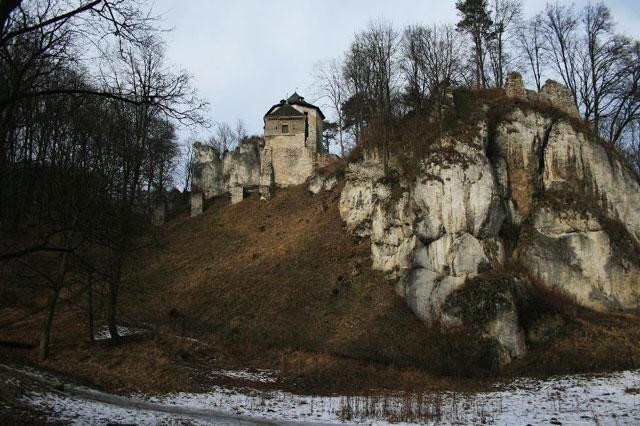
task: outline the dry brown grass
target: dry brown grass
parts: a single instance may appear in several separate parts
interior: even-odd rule
[[[43,365],[116,392],[197,391],[213,383],[205,374],[213,368],[272,368],[282,371],[277,387],[302,392],[330,393],[335,392],[359,393],[364,389],[425,390],[483,385],[454,377],[486,378],[496,375],[491,343],[471,330],[457,330],[445,333],[425,327],[394,292],[392,283],[370,268],[370,241],[356,241],[344,230],[337,208],[340,188],[311,197],[303,186],[278,191],[269,203],[251,197],[232,207],[226,199],[213,200],[202,216],[192,219],[184,215],[159,228],[145,241],[146,247],[129,263],[121,299],[121,319],[129,324],[147,325],[153,332],[125,339],[121,345],[88,342],[82,305],[67,304],[55,320],[52,339],[52,357]],[[561,294],[533,284],[533,296],[523,319],[534,321],[541,315],[561,314],[566,323],[560,333],[544,344],[532,345],[530,354],[504,372],[512,375],[596,371],[640,366],[640,320],[635,315],[604,315],[576,307]],[[0,340],[36,343],[40,319],[37,315],[0,330]],[[34,350],[0,348],[0,360],[36,363]],[[19,317],[29,310],[8,304],[0,308],[0,321]],[[197,343],[184,337],[197,337]],[[97,296],[96,307],[103,305]]]
[[[228,342],[265,348],[322,351],[384,359],[402,356],[405,351],[403,341],[419,339],[421,326],[381,274],[371,271],[368,241],[356,242],[343,230],[337,209],[338,190],[312,198],[303,187],[280,191],[269,203],[250,198],[235,206],[226,205],[226,201],[216,200],[200,218],[180,219],[159,230],[156,245],[141,253],[131,264],[123,310],[129,318],[171,326],[200,337],[213,335]]]

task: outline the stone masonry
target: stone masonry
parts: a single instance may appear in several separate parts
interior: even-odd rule
[[[575,118],[580,118],[580,114],[577,108],[570,90],[565,86],[553,80],[547,80],[539,92],[527,90],[525,88],[522,76],[517,71],[509,74],[505,83],[505,91],[507,96],[514,98],[525,100],[546,102]]]
[[[522,76],[518,72],[514,72],[509,74],[505,83],[505,89],[507,96],[514,98],[521,99],[527,99],[527,94],[523,80]]]
[[[235,150],[221,153],[211,146],[198,143],[194,144],[194,161],[192,187],[192,216],[202,213],[203,200],[229,193],[233,204],[242,201],[244,191],[259,190],[262,199],[269,199],[274,186],[285,187],[304,183],[318,167],[326,164],[327,154],[322,140],[324,115],[318,107],[307,102],[295,92],[292,96],[272,106],[264,116],[264,140],[256,138],[241,143]]]

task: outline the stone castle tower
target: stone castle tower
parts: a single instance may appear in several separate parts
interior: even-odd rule
[[[323,141],[323,124],[324,116],[320,108],[307,102],[295,92],[292,96],[272,106],[264,116],[264,141],[257,138],[241,142],[239,146],[232,151],[221,153],[211,146],[198,143],[194,144],[194,158],[192,188],[192,216],[201,213],[204,200],[227,193],[231,194],[232,203],[242,200],[245,192],[259,190],[263,198],[270,198],[272,186],[284,187],[304,183],[317,168],[325,164],[328,156]]]
[[[273,184],[280,186],[298,185],[304,182],[312,173],[325,151],[322,137],[324,116],[320,108],[305,101],[303,97],[295,93],[293,95],[270,108],[264,116],[264,134],[265,144],[262,158],[261,171],[261,188]],[[265,190],[262,195],[267,195]]]

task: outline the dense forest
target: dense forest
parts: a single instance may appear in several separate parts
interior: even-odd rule
[[[179,150],[175,136],[176,126],[204,123],[201,113],[206,104],[195,96],[188,73],[176,71],[166,63],[157,18],[150,14],[149,5],[142,1],[114,0],[83,2],[62,0],[28,1],[4,1],[0,3],[0,208],[2,279],[36,283],[48,289],[40,346],[40,358],[47,357],[51,325],[61,289],[74,284],[90,295],[96,285],[104,289],[109,301],[108,315],[112,337],[117,339],[116,308],[124,261],[135,248],[135,237],[143,232],[155,205],[163,200],[164,189],[172,187]]]

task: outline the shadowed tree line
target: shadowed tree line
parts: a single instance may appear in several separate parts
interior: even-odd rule
[[[163,201],[165,191],[172,186],[179,152],[175,134],[178,124],[203,124],[201,112],[205,106],[192,89],[189,75],[166,64],[161,34],[146,2],[141,0],[36,0],[32,1],[0,0],[0,230],[0,259],[5,277],[45,287],[48,294],[39,342],[39,356],[44,359],[48,354],[51,326],[63,289],[70,289],[86,295],[90,336],[93,340],[93,292],[99,288],[106,297],[106,317],[112,339],[117,340],[117,309],[124,261],[136,248],[136,237],[146,229],[155,206]]]
[[[481,89],[503,87],[508,72],[519,71],[538,91],[547,78],[558,80],[568,87],[582,116],[603,139],[622,150],[635,168],[640,172],[640,42],[616,32],[616,24],[608,7],[603,3],[591,3],[582,9],[549,2],[533,17],[523,17],[521,0],[460,0],[456,3],[459,19],[457,25],[411,25],[400,31],[385,21],[374,21],[364,30],[356,34],[349,48],[342,57],[318,63],[315,72],[315,84],[318,96],[324,100],[334,119],[332,136],[342,157],[358,143],[368,126],[411,115],[441,116],[448,89],[462,87]]]

